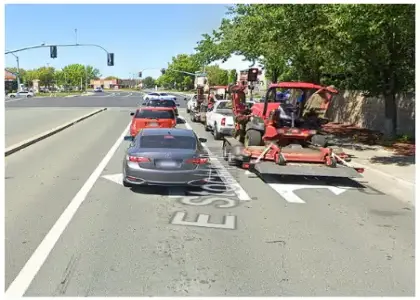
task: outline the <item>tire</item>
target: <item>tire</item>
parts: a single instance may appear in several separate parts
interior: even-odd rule
[[[247,131],[245,135],[245,147],[250,146],[260,146],[262,143],[262,136],[261,132],[253,129],[251,129]]]
[[[27,95],[26,98],[31,98],[33,96]]]
[[[337,166],[337,159],[336,161],[335,157],[331,157],[331,164],[329,165],[328,166],[332,168],[336,168]]]
[[[215,122],[213,130],[214,139],[216,140],[220,140],[222,137],[222,135],[218,132],[217,128],[217,124]]]
[[[229,153],[227,149],[227,143],[225,142],[224,141],[222,150],[223,152],[223,159],[226,161],[228,161],[228,155]]]
[[[319,134],[315,135],[311,138],[311,143],[316,146],[324,148],[327,147],[328,142],[327,141],[326,137],[322,135],[317,135]]]
[[[10,98],[15,98],[15,95],[10,95]]]
[[[189,113],[190,113],[190,109],[186,108],[186,112]]]
[[[124,180],[123,181],[123,186],[126,187],[130,188],[134,186],[130,183]]]
[[[211,128],[209,126],[205,125],[205,131],[209,132],[210,130],[211,132]]]
[[[279,166],[284,166],[286,165],[286,161],[283,156],[284,155],[279,154],[277,159],[276,160],[276,164],[281,165]]]

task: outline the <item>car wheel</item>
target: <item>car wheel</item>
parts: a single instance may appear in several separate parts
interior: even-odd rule
[[[10,98],[15,98],[15,95],[10,95]]]
[[[211,129],[206,123],[205,127],[205,131],[209,132],[210,130],[211,132]]]
[[[222,135],[218,132],[217,127],[216,123],[215,125],[214,123],[213,133],[215,141],[216,140],[220,140],[222,137]]]
[[[190,108],[189,110],[187,106],[186,112],[189,113],[190,113]]]
[[[30,98],[31,98],[31,95],[28,95],[25,97]]]

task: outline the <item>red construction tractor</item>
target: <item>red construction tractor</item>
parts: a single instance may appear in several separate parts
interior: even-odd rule
[[[321,125],[326,122],[319,117],[319,112],[305,109],[305,100],[314,94],[322,95],[324,101],[323,108],[327,107],[332,98],[338,91],[332,87],[326,87],[310,83],[300,82],[283,82],[270,85],[263,103],[254,103],[251,109],[247,108],[245,100],[245,92],[246,86],[240,85],[233,85],[229,87],[232,98],[232,105],[235,116],[235,133],[233,137],[225,137],[223,145],[223,153],[226,160],[232,165],[240,165],[244,168],[251,168],[265,174],[264,166],[269,168],[268,173],[290,175],[349,177],[360,177],[361,169],[355,169],[348,164],[349,158],[342,150],[337,148],[327,147],[327,139],[320,133]],[[273,161],[282,168],[273,169]]]

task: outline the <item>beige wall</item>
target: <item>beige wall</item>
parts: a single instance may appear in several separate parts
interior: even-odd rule
[[[329,107],[326,116],[330,121],[355,125],[374,130],[383,131],[384,122],[385,116],[384,111],[384,101],[382,97],[363,97],[360,92],[352,91],[345,91],[334,97],[332,102]],[[403,135],[415,136],[415,93],[406,93],[398,96],[397,101],[397,114],[398,118],[397,127],[397,133]]]

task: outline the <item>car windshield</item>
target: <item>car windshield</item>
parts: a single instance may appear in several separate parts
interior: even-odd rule
[[[175,107],[176,105],[174,101],[170,100],[150,100],[147,106],[162,107]]]
[[[148,148],[171,149],[196,149],[197,143],[196,138],[189,136],[184,136],[162,135],[145,135],[140,138],[140,148]]]
[[[174,119],[175,117],[174,112],[171,110],[148,110],[144,109],[146,110],[140,110],[136,112],[135,118],[140,118],[145,119],[143,118],[150,119]]]

